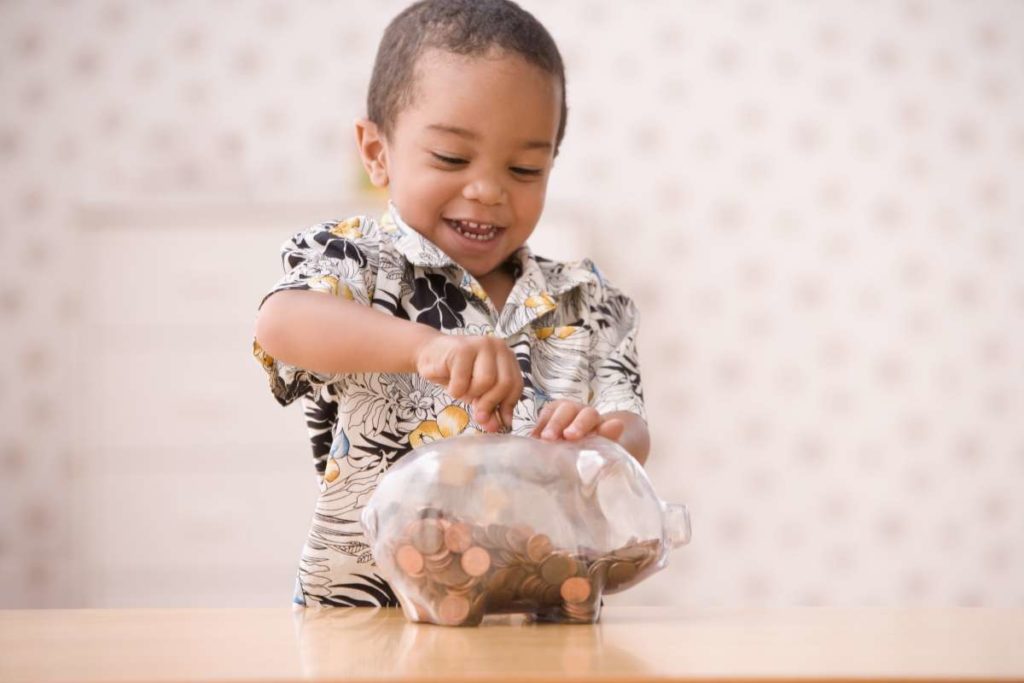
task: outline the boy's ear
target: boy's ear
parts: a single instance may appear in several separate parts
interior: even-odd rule
[[[355,121],[355,132],[357,145],[363,164],[372,184],[376,187],[382,188],[388,186],[387,159],[387,152],[383,136],[377,124],[367,118],[360,118]]]

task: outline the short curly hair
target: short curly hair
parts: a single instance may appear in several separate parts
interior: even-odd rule
[[[367,95],[367,117],[380,127],[384,135],[390,135],[399,112],[412,102],[416,61],[425,50],[432,48],[467,56],[483,55],[495,48],[518,55],[555,77],[561,85],[560,117],[555,144],[555,155],[565,133],[567,113],[565,78],[563,61],[553,38],[534,16],[509,0],[422,0],[405,9],[392,20],[385,30],[378,48]]]

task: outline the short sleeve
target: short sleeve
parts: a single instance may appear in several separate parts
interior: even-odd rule
[[[590,305],[592,333],[591,352],[590,403],[600,413],[615,411],[629,411],[646,420],[646,415],[636,342],[639,324],[637,308],[631,299],[606,283],[602,283],[599,296]]]
[[[368,305],[372,298],[378,252],[376,245],[376,227],[371,218],[358,217],[342,221],[321,223],[296,234],[282,245],[281,254],[284,275],[262,299],[260,306],[273,294],[286,290],[310,290]],[[253,354],[268,375],[271,392],[281,405],[288,405],[297,399],[341,379],[341,375],[328,375],[290,365],[273,358],[253,339]]]

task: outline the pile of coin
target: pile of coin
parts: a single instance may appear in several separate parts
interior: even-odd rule
[[[599,617],[601,593],[619,590],[641,579],[661,554],[660,539],[632,542],[611,552],[601,552],[588,548],[556,549],[548,536],[524,525],[479,524],[427,507],[406,525],[401,535],[384,546],[387,558],[377,558],[397,568],[395,587],[401,598],[412,602],[416,612],[445,625],[478,625],[486,613],[531,612],[538,620],[592,623]]]

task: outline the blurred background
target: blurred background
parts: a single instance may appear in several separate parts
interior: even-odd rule
[[[524,0],[553,34],[567,62],[570,121],[533,248],[554,257],[592,256],[643,312],[640,345],[654,447],[646,469],[663,499],[690,505],[695,536],[665,571],[609,603],[701,606],[832,605],[1024,606],[1024,29],[1024,3],[1014,0],[848,2]],[[379,35],[405,1],[5,0],[0,15],[0,607],[173,606],[287,606],[317,491],[301,409],[278,407],[250,350],[257,302],[280,275],[279,246],[291,233],[327,219],[381,211],[383,199],[367,190],[352,141]]]

